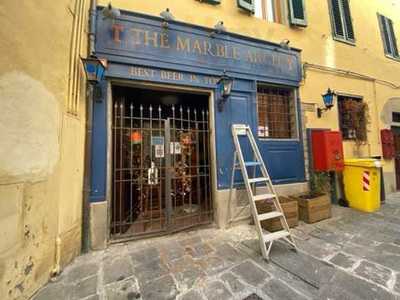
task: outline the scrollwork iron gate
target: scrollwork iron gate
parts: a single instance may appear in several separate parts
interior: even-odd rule
[[[139,104],[124,98],[119,98],[114,102],[112,131],[113,153],[113,158],[111,218],[111,238],[116,239],[159,233],[175,231],[202,224],[210,223],[213,218],[213,204],[211,196],[211,179],[208,110],[190,107]]]

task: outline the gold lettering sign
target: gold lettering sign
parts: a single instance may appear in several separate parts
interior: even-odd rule
[[[256,66],[262,65],[273,66],[279,70],[291,71],[296,67],[296,62],[293,56],[283,53],[270,51],[261,49],[251,46],[240,48],[229,43],[214,39],[208,38],[194,38],[186,36],[182,33],[178,33],[172,37],[170,36],[171,32],[163,31],[147,30],[135,27],[127,28],[121,24],[113,24],[111,29],[112,35],[112,42],[119,47],[129,48],[147,47],[158,49],[171,49],[179,52],[204,56],[216,57],[226,59],[246,62]],[[168,79],[177,80],[177,74],[166,74],[162,74]],[[129,38],[123,42],[125,31]]]

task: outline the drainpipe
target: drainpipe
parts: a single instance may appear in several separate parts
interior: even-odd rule
[[[90,213],[91,169],[92,130],[93,106],[93,87],[87,84],[86,118],[85,135],[84,171],[83,194],[82,221],[82,252],[85,253],[90,250]],[[96,7],[97,5],[96,0],[91,0],[90,4],[89,19],[89,28],[88,37],[89,41],[88,52],[88,56],[95,53],[95,37],[96,15]]]

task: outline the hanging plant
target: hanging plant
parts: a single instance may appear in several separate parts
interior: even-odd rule
[[[367,126],[369,123],[369,108],[367,103],[358,100],[346,99],[343,104],[345,112],[342,116],[344,122],[346,123],[348,132],[348,138],[355,140],[357,144],[364,144],[367,140]]]

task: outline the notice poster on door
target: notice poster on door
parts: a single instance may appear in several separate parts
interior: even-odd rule
[[[152,136],[151,140],[151,144],[154,145],[164,145],[164,137],[162,136]]]
[[[177,154],[177,155],[181,154],[181,146],[179,142],[171,142],[170,145],[170,153],[173,154]]]
[[[261,137],[269,137],[269,131],[268,126],[258,126],[258,136]]]
[[[163,158],[164,156],[164,145],[155,145],[155,157],[158,158]]]
[[[155,156],[157,158],[164,158],[165,154],[164,153],[164,137],[162,136],[152,136],[151,140],[151,144],[154,146]]]
[[[140,144],[142,141],[142,135],[140,131],[132,131],[130,137],[130,139],[131,143],[136,144]]]

